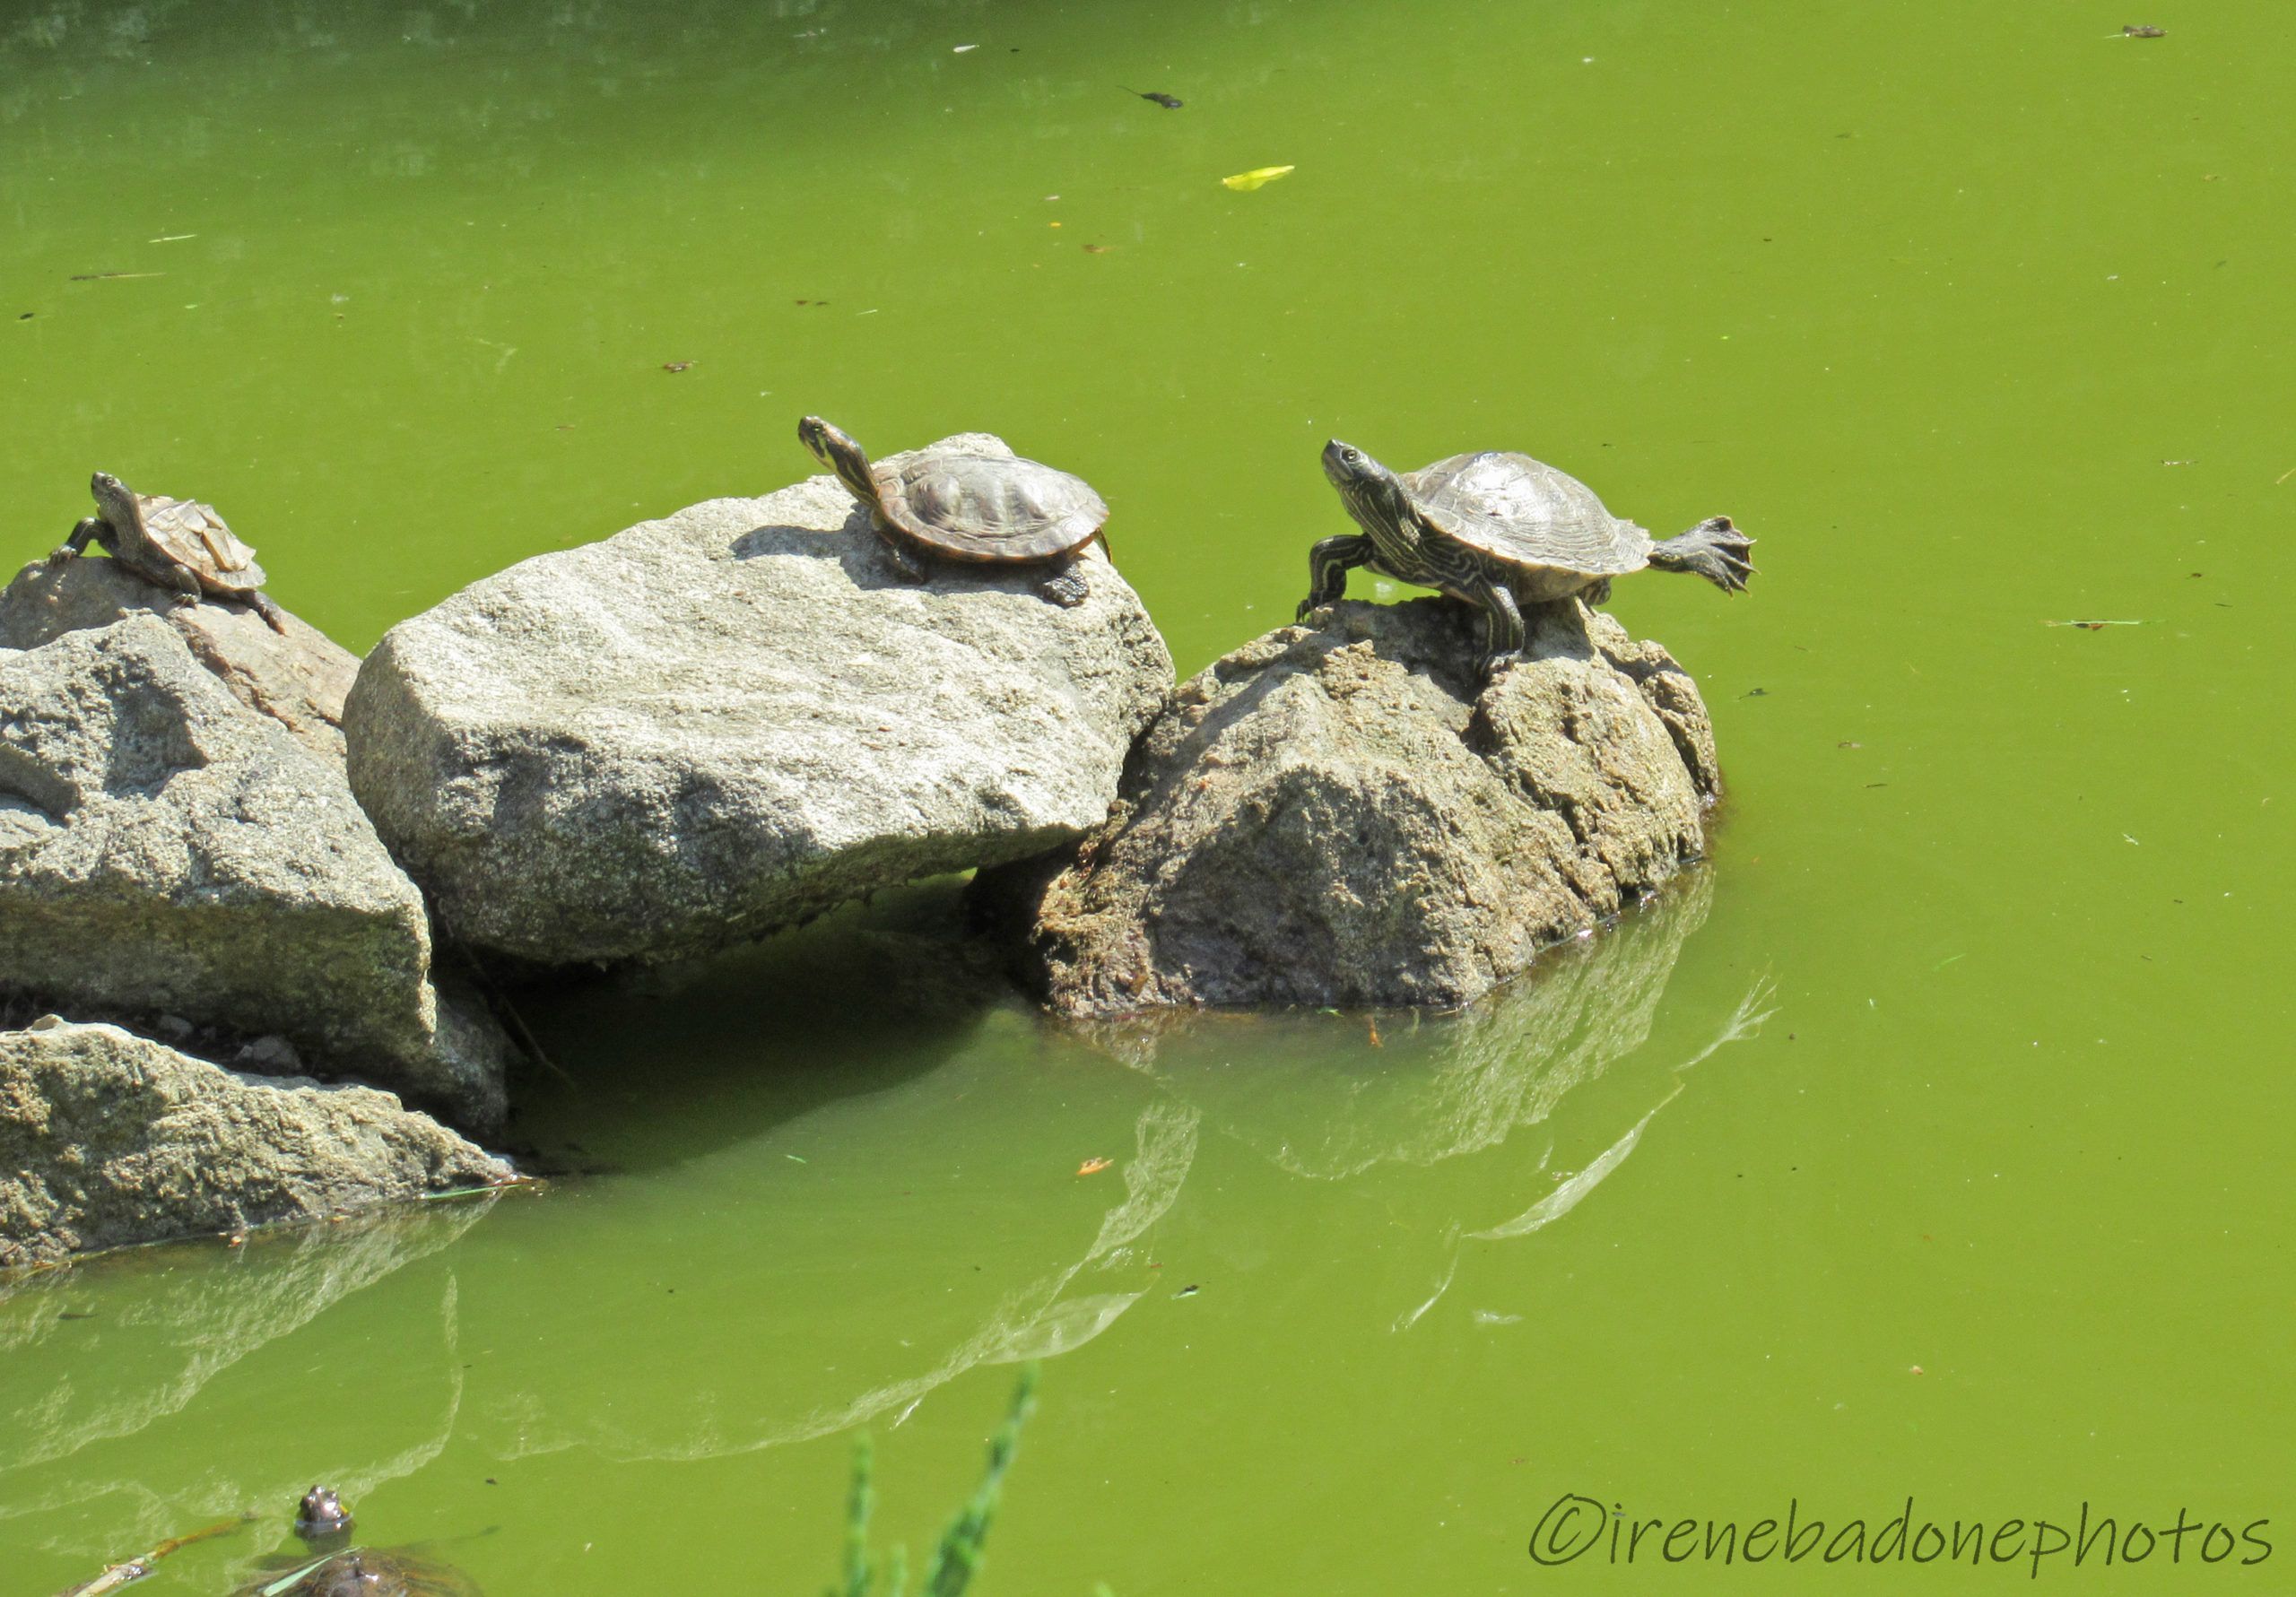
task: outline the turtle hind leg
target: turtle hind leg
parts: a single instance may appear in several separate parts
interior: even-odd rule
[[[1753,541],[1736,529],[1728,516],[1716,516],[1706,520],[1675,538],[1656,544],[1649,554],[1649,564],[1659,569],[1698,574],[1729,594],[1744,590],[1756,571],[1746,557]]]
[[[1072,559],[1058,565],[1039,578],[1036,591],[1045,599],[1064,608],[1074,608],[1083,603],[1089,595],[1089,589],[1080,568],[1081,562]]]
[[[53,565],[83,554],[91,542],[96,542],[110,553],[117,554],[116,535],[108,524],[97,517],[87,517],[77,523],[65,542],[53,551],[48,558]]]
[[[244,602],[256,611],[275,633],[284,638],[288,634],[284,610],[265,593],[257,588],[243,595]]]

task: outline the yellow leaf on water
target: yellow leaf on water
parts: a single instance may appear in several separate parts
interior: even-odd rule
[[[1254,190],[1294,170],[1292,164],[1261,168],[1222,178],[1223,186],[1236,191],[1249,191]]]

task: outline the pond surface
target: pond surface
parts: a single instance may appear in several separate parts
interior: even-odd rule
[[[520,1137],[576,1176],[534,1193],[106,1260],[0,1298],[0,1593],[42,1597],[159,1540],[252,1506],[260,1522],[168,1561],[145,1591],[222,1592],[278,1544],[303,1486],[340,1483],[370,1543],[431,1542],[494,1594],[819,1589],[834,1572],[853,1432],[876,1434],[882,1532],[921,1550],[968,1487],[1021,1359],[1045,1372],[979,1590],[998,1594],[1699,1589],[1845,1590],[1818,1556],[1727,1575],[1526,1555],[1543,1514],[1569,1493],[1655,1519],[1936,1521],[2195,1520],[2292,1536],[2289,1344],[2291,635],[2277,603],[2296,575],[2296,125],[2276,110],[2296,58],[2283,7],[1794,4],[113,4],[0,5],[0,490],[10,561],[42,553],[83,513],[90,469],[214,501],[263,554],[281,600],[355,647],[480,575],[712,495],[768,491],[809,472],[792,424],[817,410],[886,450],[975,426],[1091,479],[1116,509],[1114,549],[1188,671],[1292,613],[1311,539],[1347,528],[1315,454],[1336,432],[1404,468],[1465,447],[1527,447],[1664,534],[1726,511],[1762,540],[1752,595],[1655,577],[1622,583],[1613,610],[1698,674],[1733,784],[1709,868],[1470,1015],[1209,1017],[1158,1032],[1060,1029],[968,965],[946,888],[926,887],[701,971],[560,993],[531,1016],[567,1076],[525,1083]],[[2198,1534],[2096,1578],[2156,1592],[2275,1581]],[[1219,178],[1278,163],[1296,170],[1245,194]]]

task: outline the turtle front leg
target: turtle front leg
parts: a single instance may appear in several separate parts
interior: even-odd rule
[[[1299,606],[1294,619],[1303,622],[1315,610],[1341,599],[1344,595],[1347,570],[1370,563],[1376,556],[1376,548],[1367,535],[1339,535],[1317,542],[1310,550],[1310,592]]]
[[[91,541],[98,543],[109,552],[117,554],[116,536],[108,524],[99,517],[87,517],[78,522],[65,542],[51,552],[48,559],[50,564],[59,564],[65,560],[83,555]]]
[[[881,526],[875,526],[875,530],[898,574],[909,582],[922,583],[929,579],[931,571],[924,558],[909,546],[897,534]]]
[[[1495,677],[1500,670],[1519,661],[1526,640],[1526,626],[1512,592],[1504,582],[1485,577],[1479,579],[1467,596],[1484,612],[1486,653],[1483,667],[1486,681]]]
[[[1082,561],[1072,557],[1056,566],[1038,580],[1037,590],[1041,597],[1064,608],[1074,608],[1083,603],[1089,595],[1089,589],[1081,569]]]

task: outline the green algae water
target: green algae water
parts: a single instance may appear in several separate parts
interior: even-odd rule
[[[0,4],[0,498],[11,562],[43,553],[85,512],[88,472],[214,501],[263,555],[281,601],[355,647],[480,575],[715,494],[765,492],[812,470],[791,432],[813,410],[887,450],[978,426],[1096,483],[1118,558],[1188,671],[1292,613],[1313,538],[1349,529],[1315,456],[1338,433],[1401,468],[1468,447],[1527,448],[1663,534],[1726,512],[1761,540],[1749,597],[1655,576],[1621,583],[1613,610],[1698,674],[1732,785],[1708,868],[1465,1016],[1226,1015],[1087,1033],[1050,1026],[970,961],[947,886],[926,886],[709,967],[538,996],[530,1017],[564,1073],[523,1081],[517,1138],[564,1176],[544,1193],[432,1203],[317,1230],[138,1251],[0,1290],[0,1593],[44,1597],[161,1540],[254,1507],[257,1523],[164,1562],[144,1590],[215,1593],[248,1578],[313,1480],[341,1485],[370,1544],[429,1543],[494,1594],[821,1589],[835,1571],[853,1434],[876,1435],[881,1534],[921,1553],[969,1486],[1021,1361],[1045,1370],[979,1592],[1855,1591],[1930,1553],[1936,1586],[2285,1590],[2296,1528],[2289,1333],[2290,635],[2296,500],[2296,127],[2279,111],[2296,37],[2276,6],[1732,4]],[[1801,1541],[1724,1570],[1703,1538],[1792,1511]],[[1987,1538],[1867,1566],[1897,1516]],[[1251,193],[1219,179],[1273,164],[1295,169]],[[2052,1541],[2087,1509],[2087,1561]]]

